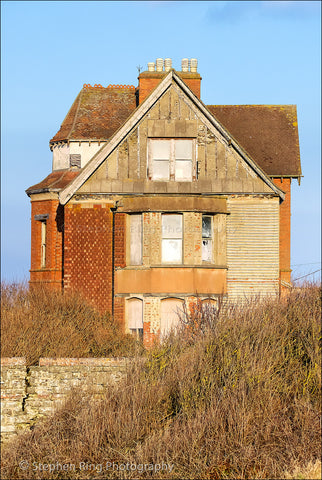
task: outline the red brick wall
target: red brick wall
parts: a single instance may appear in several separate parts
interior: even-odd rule
[[[154,89],[157,85],[161,82],[162,78],[140,78],[139,85],[139,104],[141,104],[145,99]]]
[[[97,308],[102,311],[112,311],[112,231],[113,215],[108,205],[67,204],[65,208],[64,260],[64,288],[78,291]]]
[[[187,78],[182,75],[182,79],[186,84],[199,99],[201,99],[200,98],[201,78]],[[180,74],[179,72],[179,76],[181,76]]]
[[[151,331],[151,323],[149,322],[144,322],[143,341],[144,347],[147,348],[151,348],[155,343],[159,342],[160,338],[160,336]]]
[[[142,73],[139,77],[139,88],[138,86],[139,94],[139,104],[152,92],[165,76],[165,72],[159,73],[148,72],[146,73]],[[180,72],[176,72],[180,77],[198,98],[200,98],[200,94],[201,78],[199,74],[192,74]]]
[[[289,283],[291,278],[290,258],[291,238],[291,178],[285,178],[282,179],[278,178],[274,178],[273,180],[276,186],[278,186],[281,190],[285,192],[285,200],[280,203],[280,237],[279,241],[280,247],[280,279]]]
[[[115,267],[119,267],[124,268],[126,265],[126,214],[122,213],[115,213],[114,237],[114,249]]]
[[[119,324],[123,332],[125,329],[125,299],[121,297],[116,297],[114,300],[114,318]]]
[[[30,285],[35,285],[40,283],[45,284],[53,288],[62,288],[62,252],[63,230],[64,218],[63,207],[59,206],[59,200],[51,200],[38,201],[34,200],[31,201],[31,257],[30,280]],[[46,222],[46,265],[42,268],[41,261],[41,221],[35,219],[35,215],[48,215]]]

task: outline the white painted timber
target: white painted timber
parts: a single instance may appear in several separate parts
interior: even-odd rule
[[[106,143],[104,142],[75,141],[68,144],[55,144],[52,149],[53,155],[53,160],[52,167],[53,171],[62,169],[66,169],[70,167],[69,158],[70,160],[70,154],[81,154],[81,168],[83,168],[102,147]]]
[[[52,164],[52,169],[53,171],[62,169],[66,169],[69,168],[69,163],[70,149],[67,143],[65,144],[55,144],[53,147],[52,151],[53,155]]]
[[[228,296],[232,299],[240,299],[250,296],[256,296],[277,295],[279,284],[279,197],[244,197],[240,196],[227,199],[227,205],[230,212],[227,219],[227,263],[228,267],[227,282]]]

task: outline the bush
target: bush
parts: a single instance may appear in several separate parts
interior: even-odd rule
[[[1,284],[1,309],[2,357],[26,357],[28,365],[36,364],[40,357],[77,357],[131,356],[142,350],[142,346],[131,336],[123,334],[119,324],[108,314],[99,313],[76,293],[65,294],[59,291],[52,291],[43,287],[31,288],[21,284]]]
[[[4,448],[2,477],[22,479],[27,475],[17,466],[22,459],[30,462],[76,464],[76,471],[41,472],[28,470],[27,478],[44,479],[137,478],[206,479],[294,478],[295,472],[316,472],[321,454],[320,429],[321,413],[321,315],[320,288],[312,286],[294,291],[286,299],[247,303],[233,309],[226,308],[197,336],[171,335],[165,342],[149,351],[145,360],[134,360],[131,370],[123,382],[110,387],[100,402],[74,394],[60,411]],[[148,471],[105,469],[101,472],[94,468],[107,462],[123,465],[130,464],[172,464],[173,470]],[[93,466],[87,470],[79,470],[80,461]],[[187,318],[182,329],[190,322]]]

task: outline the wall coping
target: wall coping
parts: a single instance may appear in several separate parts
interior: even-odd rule
[[[24,357],[1,357],[1,366],[26,366],[26,358]]]
[[[38,366],[72,366],[76,365],[95,366],[103,366],[120,365],[126,363],[132,359],[125,357],[114,357],[108,358],[103,357],[101,358],[97,357],[95,358],[39,358]],[[1,357],[1,366],[26,366],[26,357]]]
[[[125,357],[113,357],[109,358],[39,358],[39,366],[72,366],[76,365],[95,366],[106,366],[124,364],[129,359]]]

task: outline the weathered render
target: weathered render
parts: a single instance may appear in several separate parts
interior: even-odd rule
[[[110,310],[126,330],[143,337],[147,346],[164,334],[177,322],[176,311],[197,301],[216,301],[221,294],[236,301],[250,295],[277,295],[290,281],[290,178],[301,178],[297,128],[296,110],[294,106],[206,106],[200,101],[200,75],[192,68],[181,72],[170,69],[144,72],[140,74],[138,88],[120,85],[106,87],[85,85],[71,108],[60,129],[50,143],[53,153],[53,173],[40,183],[26,190],[32,201],[32,248],[31,283],[44,282],[56,288],[77,289],[101,309]]]

